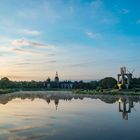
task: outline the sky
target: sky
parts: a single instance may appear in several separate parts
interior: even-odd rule
[[[98,80],[106,77],[111,76],[116,78],[121,66],[126,66],[129,71],[135,69],[134,76],[136,77],[140,77],[140,7],[140,1],[136,0],[119,0],[115,1],[111,0],[9,0],[0,0],[0,77],[7,77],[13,80],[46,80],[49,76],[53,81],[53,79],[57,70],[60,80]]]

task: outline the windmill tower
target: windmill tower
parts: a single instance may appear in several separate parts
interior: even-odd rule
[[[120,70],[120,74],[118,74],[118,85],[120,90],[121,88],[122,87],[120,86],[125,85],[128,90],[130,83],[132,79],[134,70],[131,72],[130,72],[125,68],[127,67],[121,67]]]

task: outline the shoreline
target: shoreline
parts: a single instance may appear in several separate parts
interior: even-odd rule
[[[16,94],[32,93],[51,94],[58,94],[59,96],[59,94],[63,95],[61,94],[68,95],[80,95],[84,96],[82,95],[91,96],[98,96],[96,95],[107,96],[109,95],[114,96],[126,96],[124,95],[129,96],[140,96],[140,92],[136,92],[129,90],[131,91],[124,91],[126,90],[122,91],[111,90],[105,91],[98,91],[98,92],[94,90],[26,90],[10,89],[0,89],[0,93],[1,95],[17,93]]]
[[[6,94],[1,94],[0,97],[0,104],[6,104],[10,101],[14,99],[18,98],[22,100],[28,99],[32,101],[36,99],[41,99],[47,102],[48,104],[52,99],[52,101],[57,102],[60,100],[70,101],[74,99],[75,100],[82,100],[86,98],[91,99],[98,99],[106,103],[111,104],[116,102],[120,100],[120,99],[125,100],[132,100],[138,102],[140,102],[140,96],[138,95],[133,96],[133,95],[101,95],[95,95],[79,94],[75,94],[70,91],[19,91],[15,92]]]
[[[34,95],[38,94],[37,95],[39,94],[53,96],[59,96],[57,97],[61,96],[68,97],[66,96],[79,97],[99,97],[106,96],[119,97],[121,96],[126,97],[124,96],[129,97],[133,96],[137,97],[136,96],[140,97],[140,93],[136,94],[134,94],[130,92],[131,93],[125,92],[117,93],[117,92],[114,94],[112,94],[108,93],[110,94],[99,92],[100,93],[91,94],[75,93],[73,91],[69,91],[65,90],[66,91],[62,90],[64,91],[58,90],[60,91],[52,90],[47,90],[49,91],[45,90],[47,91],[18,91],[10,93],[6,93],[9,94],[19,94],[17,95],[26,94],[36,94]]]

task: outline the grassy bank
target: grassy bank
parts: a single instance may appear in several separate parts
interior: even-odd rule
[[[100,91],[92,90],[83,90],[80,89],[76,90],[71,91],[75,94],[80,94],[95,95],[140,95],[140,92],[136,92],[132,90],[104,90]]]
[[[116,90],[112,89],[104,90],[96,91],[98,90],[89,90],[75,89],[71,90],[65,89],[60,89],[52,88],[54,89],[50,88],[52,89],[42,88],[24,88],[20,89],[16,88],[18,89],[0,89],[0,94],[13,93],[11,92],[22,91],[61,91],[59,92],[64,91],[70,91],[75,94],[79,94],[94,95],[140,95],[140,91],[136,92],[132,90]]]
[[[0,89],[0,94],[3,94],[10,93],[18,91],[17,89]]]
[[[21,88],[17,90],[24,91],[71,91],[71,89],[67,89],[57,88]]]
[[[50,88],[51,89],[45,88],[13,88],[9,89],[0,89],[0,94],[13,93],[11,92],[22,91],[70,91],[72,90],[64,89]]]

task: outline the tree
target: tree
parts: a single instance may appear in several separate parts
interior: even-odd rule
[[[140,78],[133,78],[130,84],[130,87],[133,88],[140,88]]]
[[[75,81],[74,84],[74,88],[79,89],[84,89],[85,88],[84,84],[85,85],[83,81],[78,81],[80,82]]]
[[[111,77],[107,77],[99,81],[99,84],[103,89],[114,88],[117,83],[117,80],[115,78]]]
[[[92,89],[96,89],[98,87],[99,83],[96,81],[92,81],[90,82],[91,86]]]
[[[51,82],[51,80],[49,76],[46,81],[49,83]]]
[[[7,77],[5,77],[1,79],[0,82],[0,88],[10,88],[12,84],[12,80],[11,82]]]

